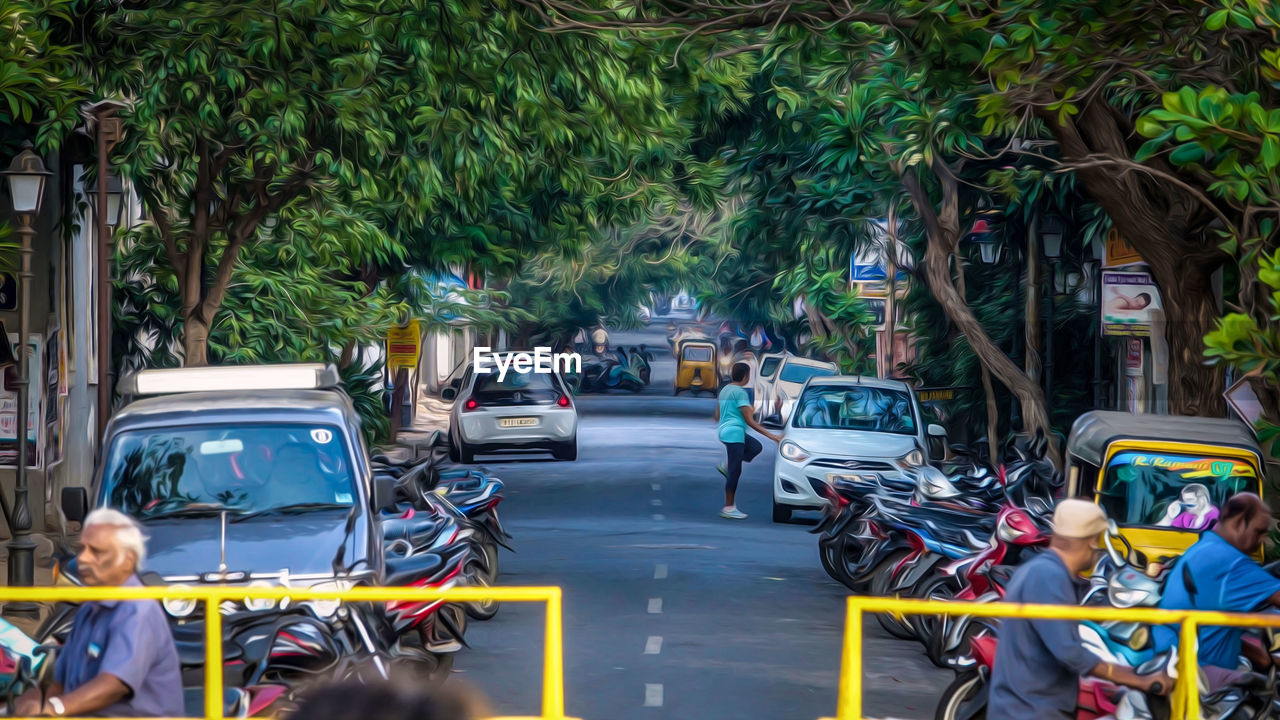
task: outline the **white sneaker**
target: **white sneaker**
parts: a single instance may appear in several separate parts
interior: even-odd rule
[[[720,513],[720,517],[728,519],[745,519],[749,516],[734,507],[724,508]]]

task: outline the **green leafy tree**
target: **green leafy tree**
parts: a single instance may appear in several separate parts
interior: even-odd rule
[[[1275,5],[1261,0],[1229,0],[1219,3],[1126,2],[1006,0],[994,4],[975,0],[867,0],[840,5],[810,0],[779,0],[772,2],[645,2],[622,9],[607,4],[589,8],[556,0],[541,3],[555,10],[558,27],[596,31],[605,28],[682,36],[692,33],[733,37],[737,50],[773,48],[788,40],[788,26],[849,51],[840,62],[812,69],[816,77],[858,73],[881,59],[874,46],[888,40],[907,77],[928,72],[916,85],[943,98],[967,99],[968,115],[984,122],[977,135],[1033,141],[1031,150],[1070,172],[1150,265],[1170,315],[1179,320],[1169,326],[1171,407],[1176,413],[1222,413],[1222,374],[1203,364],[1204,337],[1214,326],[1218,312],[1212,277],[1220,269],[1240,260],[1242,245],[1222,247],[1215,225],[1241,225],[1242,218],[1210,193],[1223,180],[1193,166],[1199,152],[1186,147],[1192,135],[1171,136],[1180,146],[1177,156],[1144,148],[1142,133],[1164,132],[1139,117],[1160,106],[1165,95],[1193,87],[1199,105],[1200,91],[1216,87],[1245,96],[1255,92],[1263,109],[1276,107]],[[903,168],[934,169],[943,189],[950,183],[930,152],[901,154],[901,142],[877,154],[897,156]],[[1023,399],[1028,391],[980,340],[975,347],[987,367]],[[951,113],[920,124],[920,138],[954,132],[958,116]],[[1251,170],[1260,181],[1266,175],[1264,158]],[[943,209],[936,227],[945,231],[950,213]],[[944,290],[943,307],[955,307],[956,297]],[[1210,144],[1232,141],[1213,129]],[[755,33],[746,43],[733,36],[735,32]],[[923,199],[923,187],[908,189],[914,199]],[[1258,297],[1256,283],[1240,292]],[[1028,153],[1022,142],[1009,149]]]
[[[353,264],[376,278],[411,267],[467,260],[480,269],[516,266],[518,260],[554,243],[585,243],[592,229],[620,217],[630,219],[678,178],[670,143],[681,136],[681,107],[733,101],[734,61],[662,67],[666,57],[644,44],[537,32],[522,5],[491,6],[456,0],[430,4],[309,0],[271,5],[166,0],[143,3],[99,3],[94,62],[103,89],[131,100],[117,164],[134,180],[147,209],[148,222],[138,233],[154,232],[163,249],[162,261],[149,273],[157,285],[177,294],[184,363],[207,363],[211,336],[245,259],[284,251],[263,223],[280,215],[315,226],[334,222],[333,213],[351,214],[362,231]],[[653,77],[681,73],[691,92],[673,104]],[[344,267],[316,270],[311,283],[345,278]]]

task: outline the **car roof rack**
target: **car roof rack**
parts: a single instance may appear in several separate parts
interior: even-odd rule
[[[333,364],[313,363],[289,364],[219,366],[167,369],[147,369],[128,374],[121,379],[118,390],[123,397],[146,396],[199,392],[286,390],[324,390],[340,388],[340,377],[337,369]]]

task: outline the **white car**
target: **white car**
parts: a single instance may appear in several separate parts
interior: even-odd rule
[[[500,379],[499,372],[477,373],[469,366],[464,375],[442,391],[441,399],[453,401],[449,423],[450,458],[455,462],[472,463],[477,453],[540,450],[548,451],[558,460],[576,460],[578,417],[570,389],[559,373],[546,373],[509,371]]]
[[[840,373],[835,363],[810,359],[788,353],[783,358],[776,371],[776,375],[767,388],[768,395],[763,400],[764,423],[780,427],[787,425],[792,408],[805,384],[812,377],[834,376]]]
[[[813,377],[804,387],[778,447],[774,472],[773,521],[788,522],[794,509],[819,509],[827,502],[819,489],[828,476],[838,475],[876,479],[868,474],[899,477],[906,471],[929,463],[930,438],[940,438],[945,449],[945,429],[935,424],[925,425],[918,402],[910,386],[899,381],[849,376]]]

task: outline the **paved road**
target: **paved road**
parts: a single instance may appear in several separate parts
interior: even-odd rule
[[[574,463],[484,455],[479,461],[506,481],[508,498],[501,507],[506,528],[515,536],[516,554],[503,553],[503,584],[563,586],[567,712],[587,720],[673,718],[693,720],[810,720],[834,714],[845,589],[827,576],[818,563],[815,539],[804,525],[774,525],[770,519],[770,464],[768,452],[745,470],[738,505],[751,516],[743,522],[718,518],[723,481],[714,468],[724,453],[714,435],[712,398],[671,397],[672,365],[668,355],[655,363],[653,385],[641,395],[619,394],[580,397],[579,459]],[[508,604],[491,622],[473,624],[467,634],[472,647],[458,658],[456,675],[483,688],[498,714],[538,714],[540,706],[542,607]],[[872,619],[866,627],[866,712],[874,717],[932,718],[937,696],[952,676],[933,668],[914,646],[885,636]],[[615,342],[644,342],[665,352],[665,323],[661,319],[646,333],[615,335]]]

